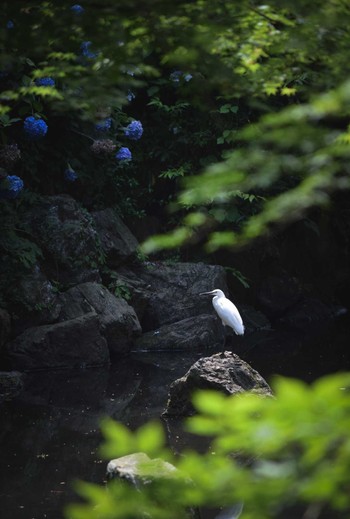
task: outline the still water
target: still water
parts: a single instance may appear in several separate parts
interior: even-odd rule
[[[1,519],[62,519],[64,505],[77,499],[72,486],[75,480],[80,479],[101,484],[104,480],[106,464],[99,456],[98,449],[101,439],[99,424],[102,417],[109,416],[135,429],[151,418],[158,418],[164,409],[167,399],[169,386],[172,381],[183,375],[198,358],[214,354],[213,349],[188,353],[180,352],[167,352],[139,353],[113,363],[110,367],[76,371],[37,372],[26,375],[25,390],[14,400],[4,403],[0,408],[1,417],[0,486]],[[276,374],[298,378],[310,382],[322,375],[350,369],[350,357],[348,350],[350,327],[350,316],[345,316],[309,334],[293,334],[285,331],[260,331],[228,343],[226,349],[231,349],[250,364],[270,383]],[[168,439],[173,444],[178,440],[173,436]]]

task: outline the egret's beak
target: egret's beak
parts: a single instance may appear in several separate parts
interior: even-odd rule
[[[199,294],[200,296],[203,295],[212,295],[213,293],[213,291],[209,291],[211,292],[204,292]]]

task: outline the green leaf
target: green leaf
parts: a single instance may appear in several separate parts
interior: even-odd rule
[[[165,436],[164,431],[162,425],[158,422],[149,422],[138,429],[136,435],[136,442],[137,448],[140,452],[144,452],[150,456],[157,455],[164,446],[165,442]]]

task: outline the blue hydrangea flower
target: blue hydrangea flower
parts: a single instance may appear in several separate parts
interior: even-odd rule
[[[169,79],[175,83],[179,83],[181,79],[182,79],[187,82],[188,82],[193,78],[192,74],[188,73],[184,73],[180,70],[176,70],[170,74]]]
[[[125,129],[124,132],[126,136],[132,140],[139,140],[143,134],[143,130],[142,123],[139,121],[134,120],[136,121],[132,121]]]
[[[45,121],[41,118],[37,119],[33,116],[28,116],[24,121],[23,127],[26,134],[30,139],[35,140],[39,139],[45,136],[48,130],[48,127]]]
[[[178,70],[176,70],[170,74],[169,79],[174,82],[179,82],[182,75],[182,71]]]
[[[7,199],[14,199],[18,197],[24,186],[23,180],[19,177],[15,175],[10,175],[6,177],[5,181],[7,184],[7,186],[3,188],[0,188],[0,198]]]
[[[99,55],[95,52],[92,52],[90,49],[92,42],[90,41],[84,41],[83,43],[82,41],[80,48],[82,57],[83,56],[89,58],[95,58]]]
[[[111,129],[112,123],[112,118],[108,118],[95,124],[95,130],[103,132],[108,131]]]
[[[78,4],[73,4],[75,5],[72,5],[70,9],[76,14],[82,14],[85,10],[82,6]]]
[[[69,167],[69,168],[66,169],[64,173],[64,177],[67,182],[74,182],[78,179],[78,175],[77,174],[73,169]]]
[[[126,97],[128,98],[126,99],[130,102],[134,100],[136,96],[135,95],[132,91],[129,90]]]
[[[128,160],[132,160],[132,155],[130,151],[127,147],[121,147],[115,156],[117,160],[122,161]]]
[[[12,20],[8,20],[6,26],[7,29],[13,29],[14,27],[14,22]]]
[[[35,82],[36,86],[55,86],[55,81],[53,78],[49,77],[41,77],[43,78],[39,78],[35,79]]]

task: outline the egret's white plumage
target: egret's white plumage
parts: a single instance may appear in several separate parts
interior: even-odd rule
[[[230,300],[226,298],[222,290],[216,289],[209,292],[204,292],[199,295],[213,295],[212,303],[214,308],[221,320],[223,325],[231,327],[236,335],[244,335],[244,327],[242,319],[240,314],[237,308]]]

